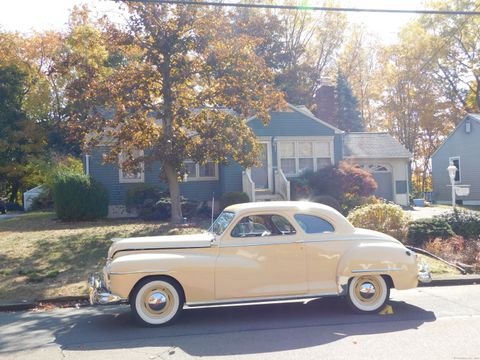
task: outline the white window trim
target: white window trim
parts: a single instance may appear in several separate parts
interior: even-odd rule
[[[454,157],[449,157],[449,165],[451,161],[453,164],[453,160],[458,160],[458,164],[459,166],[457,170],[458,170],[459,176],[459,180],[457,181],[456,179],[455,183],[461,183],[462,177],[461,171],[462,167],[461,164],[461,160],[460,156],[452,156]]]
[[[218,168],[218,164],[214,162],[214,170],[215,174],[214,176],[204,177],[200,177],[200,165],[199,163],[195,163],[195,176],[188,175],[187,180],[187,182],[192,181],[207,181],[218,180],[219,178],[218,174],[219,174]],[[185,160],[184,163],[189,163],[191,164],[195,162],[190,160],[189,160]],[[206,162],[210,162],[212,161],[208,161]]]
[[[124,173],[122,167],[122,154],[119,154],[118,158],[119,176],[119,183],[144,183],[145,181],[145,177],[144,164],[143,161],[140,165],[140,178],[131,179],[127,178],[124,177]],[[139,150],[139,156],[144,156],[144,152],[143,150]]]
[[[277,165],[281,170],[281,156],[280,147],[282,142],[294,142],[294,157],[283,157],[283,159],[295,159],[295,174],[290,174],[284,173],[288,177],[298,177],[303,173],[299,171],[299,159],[305,157],[300,157],[298,143],[307,142],[311,142],[313,147],[312,149],[313,153],[313,171],[317,171],[317,159],[324,159],[329,158],[332,166],[334,163],[334,137],[294,137],[286,136],[278,139],[277,152]],[[327,143],[329,145],[330,157],[319,157],[315,156],[315,142]]]

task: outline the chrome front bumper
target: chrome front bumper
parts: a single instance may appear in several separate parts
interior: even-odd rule
[[[417,277],[418,277],[418,281],[422,283],[430,283],[432,280],[431,274],[430,273],[429,268],[427,264],[424,263],[419,265],[419,269]]]
[[[90,302],[91,305],[109,305],[120,304],[125,302],[122,298],[110,292],[105,285],[102,275],[98,273],[96,273],[89,276],[88,281],[88,286]]]

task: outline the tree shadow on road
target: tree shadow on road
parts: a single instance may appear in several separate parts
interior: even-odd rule
[[[434,313],[403,302],[395,301],[390,302],[396,313],[392,315],[353,315],[346,308],[344,302],[337,298],[325,298],[311,301],[307,303],[290,303],[186,309],[176,323],[170,326],[152,328],[136,326],[127,306],[81,309],[73,314],[56,319],[55,317],[38,316],[36,321],[30,320],[27,327],[22,327],[23,331],[37,332],[42,329],[49,329],[54,337],[53,342],[64,350],[75,351],[104,350],[149,347],[155,347],[180,350],[191,356],[214,356],[256,354],[299,349],[322,345],[352,336],[396,332],[417,328],[427,322],[436,321]],[[13,351],[10,337],[1,336],[0,341],[0,348]],[[29,344],[24,344],[22,349],[28,348]]]

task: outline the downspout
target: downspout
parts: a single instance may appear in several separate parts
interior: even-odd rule
[[[90,156],[91,155],[87,154],[85,156],[85,173],[88,177],[90,174],[90,162],[89,160]]]

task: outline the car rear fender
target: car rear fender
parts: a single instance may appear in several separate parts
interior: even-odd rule
[[[339,291],[343,295],[346,291],[349,279],[356,276],[367,275],[385,275],[390,277],[394,287],[397,289],[406,289],[416,287],[417,283],[417,272],[416,257],[414,253],[405,248],[402,244],[382,241],[383,242],[360,243],[344,253],[339,262],[337,268],[337,280]]]

